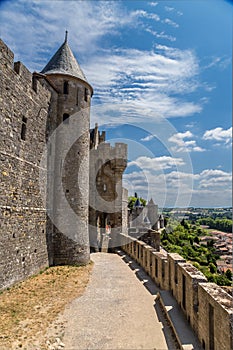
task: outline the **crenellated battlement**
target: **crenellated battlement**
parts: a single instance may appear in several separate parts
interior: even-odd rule
[[[186,262],[179,254],[173,253],[167,253],[164,249],[159,252],[157,252],[143,242],[129,236],[121,234],[121,248],[142,266],[160,288],[171,292],[178,303],[185,316],[198,337],[203,349],[232,349],[233,333],[232,323],[233,319],[233,297],[222,288],[214,283],[209,283],[204,275],[195,267],[191,264]]]
[[[8,68],[14,69],[13,64],[14,66],[14,54],[4,42],[0,39],[0,58],[3,65],[8,66]]]

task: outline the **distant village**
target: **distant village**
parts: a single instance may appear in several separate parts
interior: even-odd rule
[[[218,272],[223,273],[224,273],[229,269],[232,273],[233,271],[233,248],[232,233],[227,233],[219,231],[213,230],[214,231],[209,231],[209,234],[205,236],[200,237],[200,242],[202,245],[206,245],[211,242],[213,242],[213,246],[215,247],[216,252],[220,257],[216,262]],[[201,225],[203,229],[204,228],[208,229],[208,226]]]

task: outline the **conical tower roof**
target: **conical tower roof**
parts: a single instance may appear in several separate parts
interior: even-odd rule
[[[148,205],[152,206],[153,205],[154,207],[155,204],[152,198],[151,198],[148,204]]]
[[[141,207],[142,205],[139,198],[137,198],[135,202],[134,207]]]
[[[78,63],[71,50],[67,42],[67,31],[66,33],[66,37],[64,42],[41,72],[43,74],[59,74],[70,75],[70,76],[78,78],[88,83],[86,78]]]

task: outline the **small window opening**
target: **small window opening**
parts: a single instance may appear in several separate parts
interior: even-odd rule
[[[25,141],[26,139],[26,131],[27,127],[26,126],[27,122],[27,118],[23,116],[22,120],[21,133],[21,139]]]
[[[37,253],[37,249],[34,249],[34,253]]]
[[[64,81],[63,90],[63,94],[66,94],[66,96],[69,92],[69,85],[68,81]]]
[[[66,193],[69,193],[69,189],[66,189]]]
[[[175,284],[179,283],[178,282],[177,273],[177,263],[175,263],[175,272],[174,276]]]
[[[103,186],[103,191],[106,192],[107,191],[107,187],[105,183]]]
[[[25,257],[23,257],[22,260],[22,262],[25,262]]]
[[[155,276],[158,277],[158,261],[155,257]]]
[[[76,105],[79,105],[79,88],[77,88],[76,99]]]
[[[89,89],[85,88],[84,95],[84,99],[87,103],[88,99],[88,90]]]
[[[63,122],[68,124],[69,122],[69,114],[65,113],[63,115]]]
[[[32,88],[37,94],[37,79],[33,74],[32,81]]]

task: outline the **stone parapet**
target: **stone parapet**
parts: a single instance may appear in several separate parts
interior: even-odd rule
[[[210,350],[214,349],[229,350],[233,348],[232,340],[233,338],[233,297],[220,287],[213,283],[208,283],[206,277],[196,268],[191,264],[187,263],[179,254],[173,253],[167,253],[164,249],[160,252],[155,252],[152,247],[148,246],[147,244],[127,235],[121,234],[121,248],[141,265],[160,288],[171,292],[176,300],[197,337],[202,345],[203,349]]]

